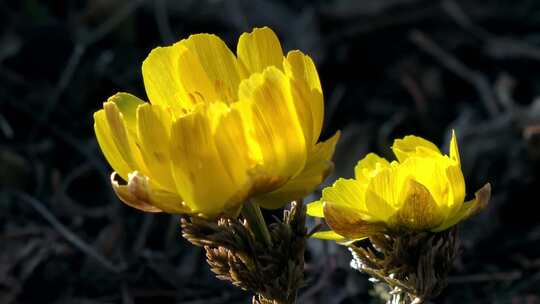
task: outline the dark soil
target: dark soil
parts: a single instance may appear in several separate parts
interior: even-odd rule
[[[435,303],[540,303],[540,213],[536,212],[540,183],[540,3],[536,0],[372,0],[284,1],[256,0],[124,0],[54,1],[22,0],[0,2],[0,303],[248,303],[249,295],[214,278],[204,261],[204,253],[180,237],[179,217],[162,214],[145,214],[122,205],[111,191],[108,179],[111,169],[103,158],[94,137],[92,115],[109,96],[121,90],[145,97],[140,67],[150,50],[199,32],[217,33],[234,49],[239,34],[255,26],[268,25],[278,33],[286,50],[301,49],[315,59],[324,88],[326,105],[325,139],[339,129],[344,133],[336,154],[336,170],[327,183],[339,176],[350,176],[357,160],[371,150],[391,158],[389,147],[393,139],[407,134],[420,135],[446,147],[453,128],[458,134],[468,197],[489,180],[494,192],[489,207],[480,215],[460,225],[462,252],[451,274],[450,284]],[[350,254],[345,248],[328,242],[310,240],[307,254],[307,285],[301,292],[301,303],[378,303],[374,294],[378,291],[366,276],[349,268]]]

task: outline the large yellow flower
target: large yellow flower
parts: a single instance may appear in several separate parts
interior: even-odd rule
[[[317,233],[315,237],[347,242],[364,238],[377,233],[388,232],[443,231],[474,214],[487,205],[490,195],[490,185],[488,184],[476,192],[476,198],[465,203],[465,185],[456,138],[453,132],[448,155],[443,155],[433,143],[416,136],[409,136],[395,140],[392,149],[398,160],[390,162],[372,153],[369,154],[356,165],[354,179],[339,179],[330,187],[324,188],[321,200],[308,205],[307,214],[317,217],[324,217],[331,230]]]
[[[111,97],[94,115],[96,136],[104,155],[115,171],[111,177],[112,185],[119,198],[128,205],[145,211],[196,214],[206,217],[213,217],[222,213],[235,214],[248,197],[267,208],[276,208],[291,200],[300,198],[313,190],[328,174],[332,167],[331,159],[339,133],[325,142],[318,143],[324,116],[323,94],[316,68],[311,58],[298,51],[291,51],[284,57],[280,43],[273,31],[265,27],[240,35],[236,57],[219,37],[209,34],[197,34],[169,46],[155,48],[143,63],[142,72],[149,103],[127,93],[119,93]],[[126,181],[126,186],[117,180],[116,173]]]

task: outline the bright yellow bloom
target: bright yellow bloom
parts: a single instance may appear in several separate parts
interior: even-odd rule
[[[315,237],[347,242],[364,238],[382,232],[428,231],[437,232],[445,230],[476,213],[486,205],[490,196],[490,185],[488,184],[477,192],[475,199],[465,202],[465,183],[461,168],[460,159],[456,137],[453,131],[449,154],[444,156],[434,144],[422,138],[412,135],[394,141],[392,149],[398,160],[390,162],[372,153],[360,160],[355,168],[355,179],[340,178],[330,187],[324,188],[321,200],[308,205],[307,211],[309,215],[316,217],[324,217],[331,230],[317,233]]]
[[[236,57],[219,37],[209,34],[197,34],[166,47],[158,47],[151,52],[142,65],[142,75],[150,104],[128,93],[119,93],[111,97],[94,115],[96,136],[106,158],[115,171],[111,177],[113,188],[120,199],[128,205],[145,211],[196,214],[206,217],[213,217],[222,213],[235,214],[244,202],[249,198],[268,208],[281,207],[285,202],[300,198],[313,190],[328,174],[332,167],[331,159],[339,134],[324,142],[318,143],[324,116],[323,95],[317,71],[312,59],[299,51],[291,51],[284,57],[279,40],[271,29],[264,27],[240,35]],[[128,185],[121,185],[116,178],[116,173],[126,181]]]

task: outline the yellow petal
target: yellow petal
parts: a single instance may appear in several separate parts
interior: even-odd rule
[[[356,209],[348,207],[349,206],[333,203],[334,202],[325,201],[323,208],[326,222],[331,229],[339,235],[343,236],[349,239],[361,239],[385,231],[384,225],[380,223],[371,223],[363,220],[363,214],[359,213]]]
[[[451,209],[458,209],[464,201],[466,193],[465,182],[463,174],[461,169],[459,165],[450,165],[446,170],[447,179],[449,183],[449,185],[451,196],[448,203]]]
[[[393,144],[392,149],[397,158],[399,162],[404,162],[408,157],[413,156],[423,156],[440,155],[441,153],[437,146],[430,142],[420,137],[411,135],[405,137],[402,139],[396,139]]]
[[[111,175],[111,183],[114,191],[121,201],[134,208],[147,212],[159,212],[164,211],[170,213],[190,213],[189,209],[185,207],[180,197],[174,193],[161,190],[152,186],[147,177],[142,175],[136,171],[129,173],[128,181],[126,185],[120,185],[116,178],[114,171]]]
[[[390,220],[391,226],[418,231],[429,230],[441,224],[444,219],[444,215],[440,210],[437,204],[426,187],[413,179],[411,178],[404,183],[400,196],[403,201],[400,208]]]
[[[158,184],[163,188],[174,193],[176,189],[171,170],[171,164],[169,143],[170,139],[170,129],[172,125],[172,121],[171,114],[158,105],[143,104],[137,109],[137,130],[140,143],[139,147],[144,161],[154,182]]]
[[[323,189],[321,201],[330,202],[345,206],[356,210],[357,212],[362,214],[362,219],[368,221],[377,221],[377,219],[373,219],[366,206],[366,186],[356,180],[340,178],[330,187]]]
[[[365,213],[371,217],[370,221],[377,222],[387,222],[390,217],[393,216],[399,206],[398,186],[400,186],[397,175],[394,168],[387,168],[382,170],[369,181],[365,195]]]
[[[298,116],[300,124],[301,124],[305,140],[308,149],[315,145],[320,134],[320,130],[316,131],[314,130],[313,113],[312,107],[323,103],[323,98],[321,93],[316,91],[308,91],[306,85],[294,80],[290,80],[290,84],[292,96]]]
[[[169,107],[175,111],[179,115],[183,109],[190,109],[193,105],[193,99],[188,97],[180,78],[179,64],[181,55],[187,52],[186,47],[179,42],[171,46],[154,48],[142,64],[142,71],[145,89],[149,99],[152,104],[161,106],[165,108]],[[199,69],[194,68],[194,71],[201,70],[200,66]]]
[[[253,157],[259,160],[263,167],[265,172],[271,176],[283,178],[285,182],[289,178],[297,175],[304,167],[307,156],[305,139],[299,121],[290,93],[289,84],[283,73],[275,67],[269,67],[261,74],[255,74],[241,83],[240,88],[240,102],[234,104],[242,114],[246,129],[249,147]]]
[[[136,113],[139,106],[146,104],[144,101],[133,95],[128,93],[117,93],[108,99],[108,102],[113,102],[117,106],[118,110],[122,115],[126,126],[130,132],[134,132],[136,127]]]
[[[171,155],[173,171],[173,176],[175,180],[177,191],[184,200],[187,206],[195,212],[199,212],[211,217],[218,215],[223,210],[225,205],[235,194],[238,190],[223,164],[215,144],[212,132],[212,121],[216,117],[210,117],[205,107],[200,107],[190,114],[179,118],[173,125],[171,133]]]
[[[341,133],[337,132],[332,137],[324,142],[318,143],[308,156],[308,159],[304,168],[301,172],[275,191],[257,196],[254,200],[263,207],[271,209],[282,207],[285,203],[295,200],[299,200],[316,189],[315,188],[323,182],[326,177],[330,174],[333,169],[333,163],[331,159],[334,153],[335,147]]]
[[[460,169],[455,167],[448,169],[453,163],[445,156],[439,155],[433,155],[433,157],[422,157],[412,156],[407,158],[399,167],[399,180],[400,184],[406,181],[407,178],[412,177],[421,184],[427,188],[435,200],[441,208],[448,208],[454,204],[454,197],[458,198],[462,189],[457,188],[459,179]],[[451,184],[449,180],[450,176],[456,184],[455,193],[452,192]]]
[[[112,137],[111,133],[105,114],[105,110],[100,110],[94,113],[94,128],[97,140],[100,147],[106,159],[113,169],[115,171],[124,179],[127,180],[128,178],[128,174],[135,169],[130,166],[122,156],[118,150],[114,141]]]
[[[142,165],[136,160],[138,160],[136,156],[138,152],[134,147],[136,147],[131,137],[128,133],[128,131],[124,122],[123,115],[121,115],[117,106],[114,102],[107,102],[103,105],[106,118],[110,131],[110,135],[118,150],[123,159],[126,161],[131,168],[138,168]]]
[[[463,203],[461,207],[457,213],[451,217],[447,218],[441,225],[431,230],[434,232],[438,232],[443,231],[472,216],[478,213],[488,205],[491,194],[491,186],[489,183],[485,185],[475,193],[475,198],[467,202]]]
[[[219,37],[211,34],[195,34],[180,42],[188,51],[181,54],[178,65],[180,76],[180,80],[185,90],[189,94],[197,94],[202,96],[206,102],[212,102],[216,100],[229,103],[237,101],[237,92],[241,77],[236,57]]]
[[[342,241],[346,239],[342,236],[331,230],[327,231],[319,231],[313,234],[311,237],[324,240],[329,240]]]
[[[217,152],[229,177],[234,185],[239,191],[231,202],[236,203],[241,201],[250,194],[253,189],[251,188],[254,182],[249,170],[257,165],[255,161],[251,156],[248,143],[246,136],[244,124],[241,114],[237,109],[228,109],[228,107],[222,115],[214,114],[219,117],[214,133],[214,139]]]
[[[359,161],[355,167],[355,177],[359,182],[368,184],[372,177],[378,174],[381,170],[390,166],[389,162],[385,159],[381,157],[374,153],[368,153],[364,158]]]
[[[310,89],[316,89],[322,93],[322,89],[316,67],[313,61],[309,56],[305,55],[300,51],[295,50],[288,53],[286,59],[286,63],[287,63],[284,67],[287,74],[293,78],[299,80],[304,80],[308,85]]]
[[[322,128],[324,113],[324,103],[322,91],[316,68],[311,58],[298,51],[290,51],[283,63],[287,75],[290,79],[293,99],[302,125],[307,143],[314,145],[318,139]]]
[[[115,171],[119,173],[122,178],[126,179],[129,172],[136,170],[147,172],[136,144],[136,110],[138,106],[145,103],[131,94],[119,93],[109,98],[104,104],[104,109],[99,111],[94,114],[96,136],[99,144],[106,158]]]
[[[250,33],[243,33],[240,37],[238,42],[237,51],[238,59],[244,66],[250,74],[262,72],[267,66],[274,66],[282,70],[283,52],[280,43],[275,33],[269,27],[263,27],[261,28],[256,28]]]
[[[455,132],[456,131],[452,130],[452,137],[450,143],[449,155],[451,159],[455,161],[460,165],[460,157],[459,152],[458,145]]]
[[[319,200],[320,201],[315,201],[306,205],[306,212],[309,216],[322,218],[324,217],[323,208],[323,201]]]

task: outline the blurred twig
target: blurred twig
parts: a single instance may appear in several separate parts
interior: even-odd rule
[[[486,49],[491,56],[502,59],[508,57],[527,58],[540,61],[540,48],[529,44],[523,41],[508,37],[500,37],[486,30],[473,22],[473,21],[459,5],[455,0],[445,0],[443,3],[443,8],[448,15],[461,27],[469,33],[473,34],[478,39],[483,41],[487,44]]]
[[[76,39],[74,47],[69,59],[64,69],[61,74],[50,101],[40,116],[35,122],[35,126],[30,137],[31,138],[39,126],[46,121],[50,114],[56,107],[64,90],[67,88],[72,79],[75,72],[80,64],[82,57],[85,53],[88,47],[101,40],[129,16],[142,4],[147,0],[131,0],[114,14],[94,30]]]
[[[154,0],[154,13],[158,30],[161,37],[163,43],[167,44],[171,44],[176,40],[170,25],[169,16],[167,8],[168,0]]]
[[[411,41],[416,44],[419,48],[432,56],[443,64],[448,69],[474,87],[478,93],[489,115],[492,117],[496,116],[499,112],[497,99],[486,77],[480,73],[469,68],[454,56],[440,47],[424,33],[418,30],[414,30],[410,34]]]
[[[449,284],[462,284],[477,283],[499,281],[513,281],[522,278],[523,275],[521,271],[512,271],[510,272],[484,273],[459,276],[453,276],[448,278]]]
[[[66,175],[56,188],[51,201],[53,203],[57,202],[61,204],[63,213],[69,215],[83,214],[86,216],[91,218],[96,217],[102,217],[111,216],[113,210],[112,209],[116,207],[116,204],[111,204],[96,206],[87,206],[76,201],[69,196],[68,191],[73,182],[83,174],[88,172],[94,168],[94,165],[89,160],[74,169]]]
[[[104,256],[98,252],[91,246],[85,242],[72,232],[55,217],[40,201],[25,193],[18,191],[9,191],[16,197],[28,204],[48,222],[68,241],[77,248],[86,254],[91,257],[106,269],[117,274],[124,270],[124,266],[119,265],[115,265]]]
[[[137,8],[148,0],[131,0],[126,2],[126,4],[122,8],[118,9],[116,13],[111,15],[109,18],[94,30],[78,39],[77,44],[81,44],[85,46],[91,45],[101,40],[120,24],[123,21],[134,13]]]
[[[481,27],[474,23],[470,17],[466,14],[456,1],[452,0],[444,0],[442,3],[442,7],[445,12],[460,26],[467,31],[475,36],[479,39],[493,38],[493,35]]]
[[[312,298],[321,290],[325,288],[329,284],[331,277],[334,272],[336,268],[335,262],[335,258],[331,256],[326,256],[326,260],[322,265],[322,272],[318,280],[308,288],[301,294],[299,298],[298,303],[306,303]]]
[[[332,45],[339,41],[349,39],[356,36],[383,30],[388,27],[414,23],[430,17],[439,12],[440,12],[440,4],[436,1],[425,1],[420,4],[416,3],[415,5],[416,9],[402,9],[399,13],[387,14],[381,14],[369,19],[363,18],[357,18],[361,21],[357,24],[351,25],[345,28],[341,28],[335,32],[329,34],[324,42],[327,44]]]
[[[510,292],[513,294],[519,294],[524,290],[528,289],[535,285],[540,283],[540,270],[533,275],[527,277],[527,280],[523,280],[519,283],[512,287]]]
[[[325,126],[328,126],[332,124],[334,117],[338,110],[339,106],[343,100],[346,92],[346,87],[343,85],[337,85],[331,93],[327,103],[327,109],[325,114],[325,118],[324,122]]]
[[[144,247],[151,227],[154,221],[154,216],[151,214],[145,214],[143,223],[142,224],[138,233],[137,232],[137,236],[136,240],[133,245],[132,250],[135,253],[140,253],[141,251]]]
[[[82,156],[88,160],[94,167],[102,178],[102,180],[108,187],[110,180],[108,170],[105,164],[98,157],[93,150],[87,148],[79,139],[75,137],[70,133],[52,124],[45,124],[44,126],[49,129],[53,135],[64,141]],[[26,115],[33,120],[38,120],[38,114],[19,103],[11,103],[12,106]],[[111,190],[109,192],[109,197],[111,201],[115,201],[116,197]]]

